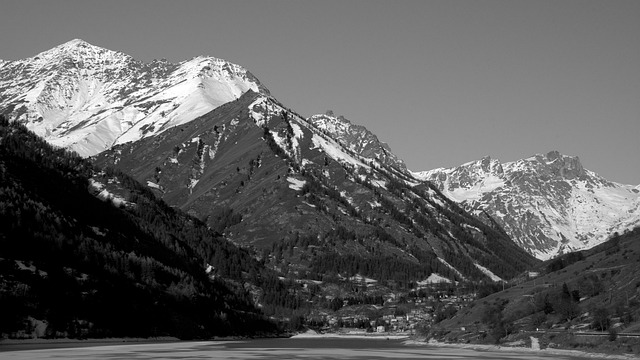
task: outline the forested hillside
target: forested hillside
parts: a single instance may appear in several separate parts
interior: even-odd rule
[[[459,311],[452,317],[434,325],[426,331],[427,335],[441,340],[471,343],[530,341],[530,337],[539,338],[540,347],[578,348],[611,352],[640,354],[640,342],[636,336],[640,329],[640,228],[622,234],[614,233],[612,239],[591,249],[567,254],[545,262],[527,276],[512,281],[505,290],[489,294],[479,294],[480,298],[466,308]]]
[[[89,162],[66,150],[54,148],[18,124],[0,118],[0,299],[0,333],[4,336],[36,335],[50,337],[174,336],[182,338],[200,338],[218,335],[273,334],[277,329],[253,304],[252,294],[243,288],[243,281],[250,281],[267,289],[259,300],[270,302],[272,308],[296,305],[279,280],[245,251],[234,246],[196,220],[173,209],[157,199],[149,190],[121,172],[94,168]]]

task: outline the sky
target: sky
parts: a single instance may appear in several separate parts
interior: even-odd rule
[[[488,156],[507,162],[554,150],[580,157],[583,166],[615,182],[640,185],[640,1],[636,0],[464,0],[369,1],[353,0],[235,0],[223,1],[125,0],[59,0],[53,1],[3,0],[0,15],[0,60],[14,60],[29,57],[75,38],[147,61],[164,58],[176,63],[201,55],[215,56],[242,65],[254,74],[278,100],[304,116],[331,111],[369,129],[414,171],[453,166]]]

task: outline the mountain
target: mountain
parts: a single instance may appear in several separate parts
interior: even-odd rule
[[[501,163],[496,159],[488,157],[448,169],[436,169],[415,174],[419,179],[431,181],[445,194],[468,210],[480,216],[486,214],[494,220],[523,248],[540,259],[548,259],[559,254],[592,247],[603,242],[616,232],[621,233],[640,224],[640,187],[611,182],[583,167],[578,157],[569,156],[554,151],[513,162]]]
[[[0,63],[0,104],[4,109],[3,113],[11,120],[18,120],[52,144],[73,150],[84,156],[94,155],[114,145],[154,135],[169,128],[186,122],[240,96],[249,89],[257,92],[268,93],[255,77],[240,66],[217,58],[201,56],[175,64],[163,60],[144,63],[122,53],[101,48],[76,39],[27,59]]]
[[[253,295],[237,284],[249,281],[265,288],[264,293],[273,293],[278,287],[277,279],[248,253],[215,234],[201,223],[169,207],[153,195],[147,188],[121,172],[95,169],[91,163],[64,149],[56,149],[16,122],[10,123],[0,116],[0,222],[0,314],[0,333],[2,337],[143,337],[172,336],[182,338],[208,338],[214,335],[261,335],[277,333],[277,328],[254,306]],[[263,298],[260,305],[271,305]],[[253,279],[245,274],[256,274]]]
[[[117,146],[96,156],[93,161],[100,166],[114,166],[128,172],[151,188],[166,201],[215,227],[222,211],[237,215],[236,221],[219,230],[237,244],[255,249],[274,267],[301,277],[322,278],[322,273],[335,272],[351,276],[359,273],[380,280],[388,280],[403,284],[424,279],[434,272],[459,279],[489,279],[496,276],[509,278],[534,262],[516,251],[512,262],[501,260],[499,254],[509,248],[518,249],[503,233],[470,216],[427,184],[416,182],[403,167],[379,161],[374,150],[364,155],[342,145],[338,134],[321,129],[279,104],[275,99],[248,91],[242,97],[188,123],[168,130],[156,136]],[[356,149],[384,149],[386,145],[377,142],[363,146],[354,145]],[[337,123],[345,120],[328,116],[325,120]]]
[[[367,130],[331,113],[304,118],[278,101],[247,71],[223,60],[202,57],[176,64],[164,62],[140,63],[125,55],[94,47],[81,41],[73,41],[34,57],[2,64],[0,104],[11,117],[44,136],[52,144],[64,146],[91,158],[97,168],[113,167],[130,174],[171,206],[186,212],[236,244],[252,251],[267,267],[300,281],[361,275],[378,280],[392,288],[406,288],[435,274],[450,280],[490,280],[510,278],[538,263],[535,259],[518,248],[496,224],[486,224],[467,213],[429,184],[417,181],[390,149]]]

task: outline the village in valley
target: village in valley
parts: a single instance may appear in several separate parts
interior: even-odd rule
[[[453,284],[446,279],[440,279],[440,282],[428,281],[416,283],[414,288],[408,292],[394,292],[381,285],[375,280],[356,276],[348,280],[355,284],[366,284],[352,293],[346,294],[338,294],[337,287],[326,286],[325,304],[318,304],[312,314],[308,315],[306,325],[310,328],[319,332],[328,333],[413,334],[419,329],[453,316],[457,311],[466,306],[478,297],[477,286],[459,283]]]

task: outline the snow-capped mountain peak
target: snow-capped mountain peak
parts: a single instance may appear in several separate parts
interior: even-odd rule
[[[116,144],[136,140],[159,133],[169,128],[189,121],[239,97],[248,90],[268,94],[268,90],[250,73],[240,66],[218,58],[201,56],[175,64],[164,60],[155,60],[150,63],[140,62],[125,54],[97,47],[79,39],[75,39],[30,58],[0,63],[0,108],[10,119],[24,122],[29,129],[56,145],[70,148],[85,156],[91,156]]]
[[[78,59],[85,59],[93,57],[103,57],[107,56],[114,57],[122,57],[131,58],[128,55],[118,52],[95,46],[81,39],[74,39],[48,50],[42,52],[30,59],[39,58],[45,60],[52,57],[70,57]]]
[[[105,71],[109,69],[121,68],[135,62],[131,56],[118,52],[98,47],[90,44],[80,39],[75,39],[65,43],[26,59],[16,61],[23,66],[24,70],[36,76],[44,74],[44,71],[51,70],[63,71],[68,70],[73,71],[77,69],[87,71]]]
[[[583,167],[578,157],[565,155],[557,151],[552,151],[545,154],[537,154],[528,158],[502,164],[488,157],[448,169],[439,169],[414,173],[417,178],[433,182],[448,197],[463,204],[467,209],[478,214],[485,212],[491,216],[524,248],[539,258],[546,259],[561,253],[591,247],[604,241],[615,232],[620,232],[640,224],[640,192],[637,187],[612,182]]]

